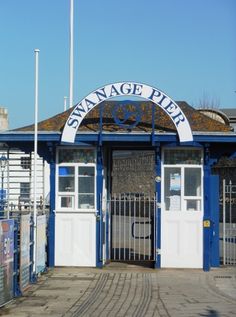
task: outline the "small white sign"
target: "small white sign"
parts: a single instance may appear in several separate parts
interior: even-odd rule
[[[177,191],[179,191],[181,187],[181,181],[180,174],[178,173],[173,173],[175,174],[171,174],[170,177],[170,190]]]

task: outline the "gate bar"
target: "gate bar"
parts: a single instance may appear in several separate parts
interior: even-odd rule
[[[225,247],[226,247],[225,243],[226,234],[225,230],[226,230],[225,226],[226,220],[226,203],[225,194],[226,196],[225,187],[225,179],[223,179],[223,265],[227,264],[226,263],[226,252]]]

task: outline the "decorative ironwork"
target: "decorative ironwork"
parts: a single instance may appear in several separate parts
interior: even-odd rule
[[[140,121],[141,121],[142,115],[142,111],[140,105],[133,103],[132,104],[128,103],[117,103],[119,104],[115,105],[112,111],[112,115],[114,120],[118,126],[130,130],[137,126]]]

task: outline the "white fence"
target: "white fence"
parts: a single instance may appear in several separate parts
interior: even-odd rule
[[[16,213],[21,213],[28,212],[33,210],[34,192],[33,183],[34,185],[34,152],[25,153],[17,149],[9,148],[5,150],[0,150],[1,160],[4,156],[5,165],[3,169],[1,165],[1,177],[0,200],[0,211],[5,214],[2,214],[2,217],[9,217],[9,214]],[[37,155],[37,179],[36,198],[37,210],[45,210],[49,202],[47,198],[49,195],[49,166],[44,160]]]

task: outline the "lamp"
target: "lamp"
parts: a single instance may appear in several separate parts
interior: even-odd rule
[[[1,194],[0,207],[0,211],[3,211],[4,209],[4,172],[8,162],[7,158],[2,153],[2,156],[0,158],[0,162],[1,178]]]

